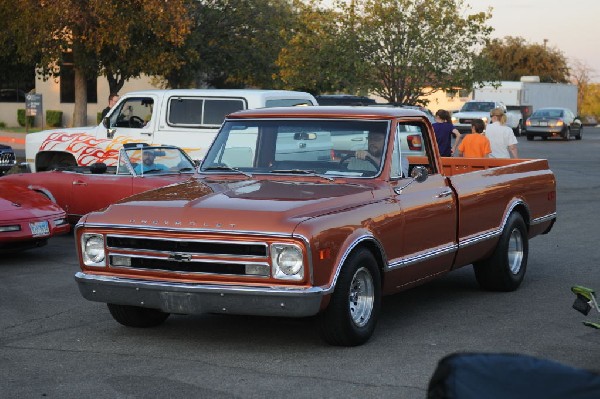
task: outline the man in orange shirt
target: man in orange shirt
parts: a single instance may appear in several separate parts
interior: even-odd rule
[[[458,148],[458,157],[483,158],[487,158],[491,152],[490,142],[488,138],[483,135],[485,125],[481,119],[472,120],[471,127],[471,134],[465,136],[460,144]]]

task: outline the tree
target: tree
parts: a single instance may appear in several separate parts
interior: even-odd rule
[[[358,50],[360,58],[365,64],[369,86],[373,92],[390,102],[415,104],[423,101],[419,98],[440,90],[450,90],[457,87],[470,87],[479,79],[478,70],[474,69],[478,48],[486,43],[492,30],[485,22],[492,16],[485,12],[466,14],[468,8],[462,0],[355,0],[348,3],[341,2],[339,6],[345,18],[343,22],[346,34],[353,28],[357,32],[359,44]]]
[[[503,39],[494,39],[483,49],[482,56],[488,59],[497,66],[499,80],[516,81],[520,80],[521,76],[528,76],[532,75],[539,76],[541,82],[554,83],[567,83],[569,76],[569,69],[565,58],[561,51],[554,48],[548,47],[544,44],[531,44],[526,42],[524,38],[507,36]]]
[[[272,88],[278,85],[274,77],[277,73],[276,58],[285,42],[281,33],[291,25],[293,16],[290,2],[274,0],[201,0],[196,2],[191,11],[194,21],[191,34],[185,45],[198,56],[193,60],[187,59],[187,63],[164,77],[168,86],[209,86],[219,88],[233,88],[252,87]]]
[[[129,78],[145,73],[153,74],[173,68],[173,61],[169,56],[170,50],[181,46],[189,32],[189,15],[187,10],[190,0],[131,0],[127,1],[109,0],[0,0],[4,4],[10,4],[9,15],[11,32],[15,32],[15,43],[19,57],[30,62],[32,57],[39,56],[35,61],[41,74],[46,78],[58,74],[66,52],[72,53],[75,84],[74,126],[87,125],[87,80],[105,73],[113,91]]]
[[[578,110],[573,110],[580,114],[590,115],[594,113],[589,111],[593,107],[591,101],[587,102],[585,100],[592,96],[592,90],[590,90],[590,83],[594,73],[594,70],[584,62],[576,59],[570,69],[571,75],[570,79],[572,83],[576,85],[578,90]]]
[[[346,25],[342,24],[343,16],[340,10],[321,8],[316,0],[306,2],[296,0],[294,7],[296,17],[295,22],[286,33],[287,43],[280,53],[277,62],[280,69],[278,76],[282,81],[285,88],[306,90],[315,94],[341,91],[354,94],[359,94],[366,89],[364,63],[360,58],[358,39],[355,30],[356,19],[352,9],[349,10],[352,14],[346,18]]]

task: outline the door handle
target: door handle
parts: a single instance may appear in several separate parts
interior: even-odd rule
[[[140,135],[144,135],[151,136],[152,134],[152,132],[140,132]]]
[[[452,195],[452,190],[445,190],[435,196],[435,198],[442,198],[447,197]]]
[[[76,180],[71,183],[74,185],[88,186],[87,185],[87,183],[83,181],[79,180]]]

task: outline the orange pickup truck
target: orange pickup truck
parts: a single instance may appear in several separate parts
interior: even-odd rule
[[[424,114],[416,110],[364,107],[293,107],[242,111],[228,115],[199,169],[201,177],[132,196],[106,209],[83,216],[75,230],[81,269],[75,277],[82,295],[89,300],[107,303],[114,320],[128,327],[152,327],[165,321],[170,314],[218,313],[299,317],[316,315],[322,336],[330,345],[359,346],[372,336],[379,316],[382,296],[405,290],[471,263],[479,285],[485,290],[512,291],[520,286],[526,271],[530,238],[549,232],[556,218],[555,178],[546,160],[440,158],[431,125]]]

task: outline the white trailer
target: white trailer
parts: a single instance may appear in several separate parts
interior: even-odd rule
[[[483,101],[494,101],[503,102],[506,106],[508,110],[520,110],[523,115],[523,124],[535,109],[549,107],[562,107],[570,109],[574,114],[578,114],[577,93],[577,86],[572,84],[550,83],[541,83],[538,76],[523,76],[520,81],[502,81],[497,88],[489,85],[479,88],[475,88],[473,94],[473,99]]]

